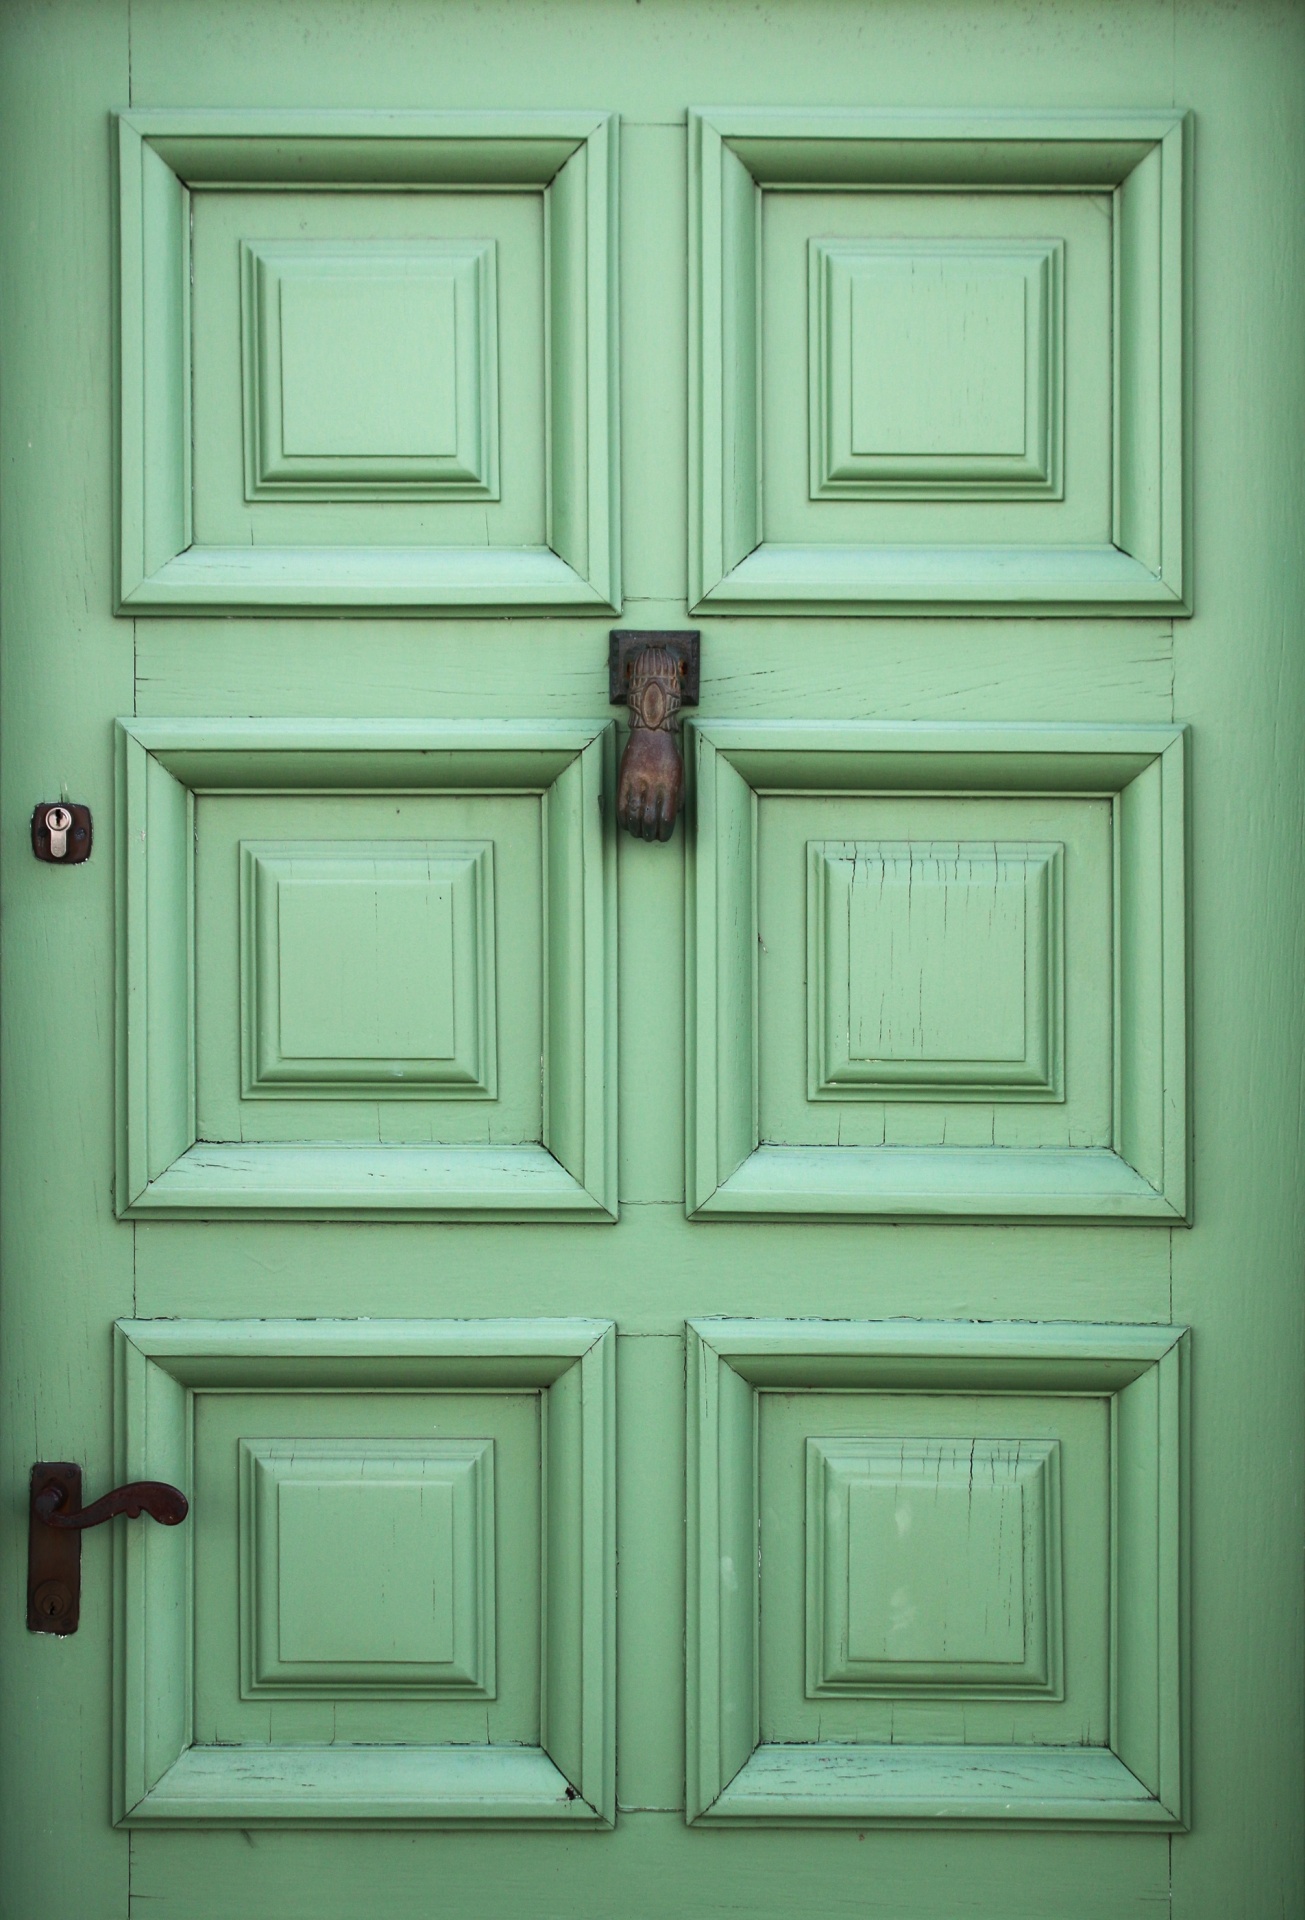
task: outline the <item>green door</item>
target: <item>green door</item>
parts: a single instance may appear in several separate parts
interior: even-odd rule
[[[1258,1920],[1301,1913],[1301,805],[1305,21],[1296,5],[1185,0],[779,0],[402,0],[361,9],[332,0],[15,0],[3,9],[0,383],[6,834],[4,1913],[6,1920],[962,1920]],[[686,632],[701,634],[701,689],[680,678],[685,803],[669,840],[621,831],[617,787],[631,718],[664,774],[673,752],[640,678]],[[79,1464],[85,1502],[140,1479],[179,1487],[189,1515],[60,1530],[28,1515],[33,1464]],[[634,680],[608,682],[612,630],[632,635]]]

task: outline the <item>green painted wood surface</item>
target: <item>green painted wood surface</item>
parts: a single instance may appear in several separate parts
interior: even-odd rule
[[[1184,1448],[1184,1332],[1174,1328],[1036,1325],[719,1319],[692,1323],[689,1341],[688,1813],[695,1822],[926,1822],[938,1826],[988,1818],[996,1805],[1013,1824],[1185,1825],[1181,1754],[1186,1535],[1177,1467]],[[799,1671],[794,1568],[803,1561],[809,1581],[822,1536],[802,1502],[804,1455],[821,1435],[892,1436],[897,1461],[882,1468],[882,1485],[895,1490],[901,1585],[857,1589],[847,1562],[840,1577],[888,1643],[919,1627],[923,1609],[947,1605],[947,1556],[908,1537],[927,1520],[925,1486],[940,1487],[942,1442],[951,1439],[961,1465],[969,1572],[985,1580],[984,1600],[967,1608],[973,1630],[1009,1606],[977,1540],[975,1510],[995,1482],[980,1437],[1054,1441],[1082,1488],[1070,1496],[1077,1539],[1057,1547],[1064,1576],[1064,1625],[1057,1582],[1041,1597],[1044,1620],[1072,1649],[1059,1699],[1036,1707],[1038,1733],[1021,1742],[1016,1709],[984,1708],[981,1685],[958,1716],[948,1708],[970,1677],[955,1634],[934,1633],[938,1686],[920,1681],[880,1714],[832,1707]],[[925,1449],[933,1456],[914,1491],[907,1458]],[[985,1731],[1001,1730],[1002,1746],[985,1747]]]
[[[1183,568],[1187,270],[1184,160],[1191,124],[1178,114],[1026,116],[725,110],[690,113],[691,385],[690,442],[697,474],[690,600],[728,611],[873,607],[927,612],[952,607],[1045,613],[1065,606],[1139,612],[1155,602],[1184,605]],[[1002,532],[936,515],[843,523],[810,514],[811,538],[793,539],[766,483],[793,354],[773,319],[766,202],[806,201],[818,233],[831,216],[810,193],[819,188],[884,190],[900,188],[1000,188],[1003,231],[1017,227],[1018,188],[1042,188],[1028,215],[1039,226],[1049,223],[1048,190],[1095,189],[1113,197],[1112,236],[1119,267],[1107,278],[1114,368],[1092,402],[1098,421],[1111,414],[1110,486],[1097,479],[1099,528],[1085,539],[1069,520],[1002,515]],[[901,308],[899,377],[909,388],[936,385],[926,316]],[[812,357],[813,409],[827,419],[852,406],[835,381],[833,356]],[[952,497],[965,428],[963,410],[938,443],[942,494]],[[1047,315],[1047,351],[1058,358],[1064,349],[1057,305]],[[1068,371],[1071,392],[1092,376],[1076,352]],[[963,380],[964,406],[977,405],[981,373]],[[954,311],[955,353],[974,315]],[[911,257],[922,268],[931,242],[926,231]],[[801,443],[781,470],[801,471]]]
[[[24,1920],[348,1920],[378,1895],[399,1915],[864,1915],[888,1920],[1224,1920],[1300,1904],[1300,200],[1305,185],[1299,10],[1262,0],[886,0],[854,17],[830,0],[787,0],[762,20],[737,0],[321,0],[308,17],[246,0],[14,1],[1,20],[0,637],[4,642],[6,1484],[11,1488],[0,1912]],[[685,985],[685,857],[702,844],[703,793],[689,828],[666,848],[604,842],[598,892],[585,893],[557,810],[542,860],[565,907],[547,933],[567,976],[568,928],[611,956],[610,972],[573,971],[547,1017],[572,1037],[550,1100],[554,1172],[482,1164],[468,1209],[478,1223],[431,1218],[464,1145],[412,1139],[393,1104],[367,1161],[357,1138],[253,1141],[286,1157],[279,1172],[213,1141],[187,1168],[177,1206],[114,1215],[116,1086],[148,1112],[142,1180],[166,1181],[205,1101],[202,1073],[176,1072],[201,1017],[186,919],[191,767],[134,786],[175,858],[126,904],[149,922],[148,963],[182,983],[154,1008],[153,1064],[113,1060],[126,976],[116,978],[114,723],[556,724],[592,741],[607,719],[604,642],[615,604],[624,624],[704,628],[703,726],[883,723],[1186,730],[1187,896],[1168,862],[1158,926],[1155,837],[1145,817],[1121,820],[1117,938],[1161,981],[1169,1068],[1110,1115],[1118,1153],[1167,1199],[1159,1219],[685,1217],[685,1076],[700,1090],[701,998]],[[312,1753],[313,1830],[285,1830],[227,1774],[234,1831],[196,1813],[230,1749],[198,1749],[152,1829],[113,1830],[114,1569],[181,1540],[119,1523],[86,1539],[83,1628],[58,1643],[22,1631],[22,1497],[30,1461],[76,1457],[99,1492],[126,1464],[114,1458],[114,1321],[537,1318],[614,1320],[618,1500],[602,1510],[619,1552],[615,1643],[591,1616],[575,1632],[609,1664],[597,1698],[551,1680],[559,1721],[553,1749],[487,1749],[437,1762],[379,1750],[367,1781],[341,1745]],[[1152,1689],[1185,1650],[1159,1600],[1167,1574],[1116,1580],[1110,1747],[1050,1748],[1005,1774],[1010,1750],[903,1747],[890,1768],[827,1733],[803,1757],[825,1776],[804,1826],[789,1758],[765,1755],[710,1831],[685,1826],[685,1322],[713,1316],[1190,1327],[1187,1462],[1172,1449],[1183,1385],[1151,1371],[1115,1394],[1113,1447],[1155,1462],[1126,1485],[1111,1517],[1135,1571],[1138,1529],[1175,1512],[1191,1547],[1185,1687]],[[552,219],[549,363],[501,365],[508,326],[543,308],[543,256],[501,293],[500,491],[515,492],[516,546],[469,521],[432,546],[417,516],[487,514],[498,502],[244,500],[239,239],[285,241],[223,225],[202,184],[254,114],[535,133],[444,183],[450,238],[499,239],[500,271],[524,169]],[[880,209],[829,222],[867,121],[944,115],[963,139],[1024,118],[1045,151],[1015,168],[1010,205],[1032,198],[1068,128],[1128,125],[1115,185],[1079,143],[1077,183],[1118,219],[1109,391],[1066,364],[1063,499],[811,497],[808,367],[774,363],[776,320],[801,328],[810,291],[805,247],[829,238],[866,250],[910,184],[885,188]],[[449,1793],[546,1797],[586,1744],[616,1798],[581,1778],[567,1831],[371,1831],[359,1800],[384,1793],[428,1822],[435,1772]],[[846,133],[807,193],[766,208],[784,155],[758,137],[711,203],[701,190],[701,122],[749,114]],[[787,533],[778,560],[753,552],[772,447],[800,448],[785,513],[851,515],[850,555]],[[84,798],[96,809],[91,863],[67,873],[37,866],[25,821],[37,799]],[[428,244],[389,188],[411,174],[414,144],[357,180],[351,240]],[[115,226],[112,113],[212,118],[165,137],[129,182],[140,217]],[[341,541],[190,547],[223,514],[325,512]],[[220,422],[236,458],[217,496],[208,444],[191,446],[185,390],[196,344],[234,369],[227,386],[206,377],[198,422]],[[1019,508],[1018,561],[961,551],[926,516]],[[158,1698],[176,1701],[193,1669],[164,1578],[149,1593]],[[700,342],[714,327],[722,377],[711,400],[740,457],[704,489]],[[342,199],[303,152],[284,180],[284,206],[328,238]],[[766,957],[746,936],[728,951],[734,1073],[754,1046],[743,1004]],[[982,241],[1060,238],[1069,250],[1062,316],[1073,351],[1075,234],[1014,212]],[[699,1163],[750,1152],[764,1106],[738,1103],[713,1142],[690,1128]],[[508,486],[549,376],[564,403],[528,485]],[[707,312],[699,269],[711,219],[730,221],[732,276]],[[144,234],[154,236],[150,352],[133,359],[113,327],[116,273],[126,320],[145,329]],[[1151,1012],[1119,983],[1120,1050],[1150,1058]],[[368,1193],[390,1180],[384,1222],[321,1173],[328,1148]],[[229,251],[231,330],[210,328],[206,264]],[[739,570],[692,614],[712,514],[723,567]],[[796,1626],[776,1654],[795,1714],[807,1696]],[[116,618],[117,554],[156,584]],[[188,1731],[164,1714],[150,1736],[160,1778]],[[572,803],[592,829],[611,768],[586,774]],[[114,501],[116,421],[136,429],[123,446],[140,484]],[[1036,516],[1077,513],[1085,546],[1043,539]],[[851,819],[812,831],[821,844],[887,842]],[[542,1178],[530,1222],[482,1216]],[[497,168],[504,221],[481,223],[474,188]],[[177,1447],[175,1395],[155,1397],[153,1444]],[[806,982],[783,1023],[805,1074]],[[1089,499],[1075,463],[1086,431],[1105,482]],[[938,1430],[896,1438],[953,1446],[965,1394]],[[305,1762],[254,1762],[304,1794]],[[807,917],[784,923],[795,967],[804,963]],[[589,327],[575,326],[580,236]],[[195,283],[181,269],[198,198]],[[767,238],[801,253],[794,286]],[[602,1074],[578,1075],[579,1049],[601,1051]]]
[[[522,723],[476,727],[157,724],[121,721],[118,725],[120,1068],[127,1094],[121,1105],[117,1205],[122,1216],[135,1211],[431,1216],[562,1214],[608,1220],[614,1210],[615,1110],[607,1064],[614,1051],[615,851],[598,802],[612,765],[612,726]],[[309,980],[278,979],[275,1032],[252,976],[249,929],[231,946],[225,932],[242,917],[233,890],[241,865],[288,845],[267,835],[313,831],[317,856],[390,848],[432,875],[477,831],[498,835],[504,985],[493,982],[495,1029],[511,1052],[513,1085],[496,1096],[490,1122],[456,1109],[409,1135],[384,1123],[384,1103],[361,1116],[335,1102],[306,1127],[292,1100],[252,1111],[239,1062],[277,1043],[281,1021],[303,1016]],[[318,1041],[347,1065],[361,1060],[348,1026],[361,1012],[335,1007]],[[387,991],[403,991],[407,974],[424,997],[439,993],[413,940]],[[375,795],[363,812],[386,841],[359,842],[361,792]],[[379,969],[351,970],[364,992],[387,992]],[[332,903],[341,957],[351,937],[347,917]],[[375,936],[380,895],[372,894],[368,931]],[[289,937],[290,919],[278,907],[279,937]],[[322,837],[332,819],[343,839]]]
[[[120,1545],[117,1699],[117,1818],[121,1825],[445,1825],[556,1820],[609,1825],[614,1815],[614,1331],[601,1321],[521,1320],[120,1321],[114,1332],[119,1376],[117,1466],[120,1479],[187,1480],[200,1513],[239,1507],[239,1529],[133,1532]],[[399,1455],[435,1438],[494,1450],[495,1547],[509,1558],[494,1574],[501,1684],[481,1679],[488,1706],[449,1702],[407,1661],[358,1659],[350,1613],[373,1619],[390,1591],[375,1532],[338,1529],[335,1625],[320,1617],[316,1682],[330,1686],[323,1709],[304,1699],[279,1709],[250,1686],[252,1647],[265,1581],[279,1597],[278,1651],[289,1679],[295,1664],[286,1626],[287,1570],[266,1569],[250,1474],[238,1462],[252,1424],[272,1429],[306,1487],[339,1485],[312,1464],[330,1451],[351,1470],[359,1497],[371,1481],[382,1495],[403,1483]],[[421,1594],[410,1586],[398,1618],[410,1634],[423,1628]],[[276,1508],[281,1552],[293,1551],[283,1487]],[[404,1689],[397,1712],[370,1703],[378,1686]],[[236,1702],[226,1684],[237,1639],[243,1676]]]
[[[693,1005],[687,1155],[690,1208],[711,1213],[1017,1216],[1173,1219],[1187,1211],[1184,783],[1182,733],[854,726],[692,723],[697,826],[688,857],[688,990]],[[826,834],[881,823],[886,843],[909,867],[935,845],[944,852],[1023,831],[1027,848],[1055,830],[1074,851],[1073,900],[1086,903],[1093,884],[1073,803],[1062,814],[1019,812],[1019,796],[1073,793],[1081,816],[1108,795],[1111,880],[1098,868],[1099,971],[1091,983],[1091,941],[1074,936],[1067,985],[1070,1034],[1085,1034],[1092,1004],[1112,1031],[1088,1049],[1113,1066],[1111,1117],[1067,1109],[1059,1130],[1048,1109],[1025,1106],[1023,1130],[995,1106],[976,1117],[918,1099],[905,1125],[896,1108],[825,1128],[810,1108],[796,1112],[774,1028],[826,967],[809,939],[804,988],[796,956],[784,971],[793,925],[801,920],[802,868]],[[874,906],[920,1022],[919,1046],[929,1046],[923,967],[908,960],[909,939],[889,926],[881,868]],[[1000,990],[972,937],[956,932],[966,959],[952,997],[980,1005]],[[903,793],[949,797],[874,810],[875,799]],[[928,935],[939,964],[948,935],[941,923]],[[1010,965],[1023,983],[1026,962],[1022,951]],[[1031,1015],[1021,983],[1021,1033]],[[1092,1076],[1080,1067],[1072,1076],[1080,1092]],[[852,987],[845,963],[840,988],[846,1004]],[[796,807],[795,825],[777,824]]]
[[[118,594],[123,609],[162,611],[194,605],[217,611],[266,606],[288,613],[322,607],[510,609],[619,605],[619,437],[616,369],[617,147],[608,115],[311,113],[176,112],[116,114],[119,219],[121,523]],[[253,521],[240,544],[205,537],[193,521],[191,452],[221,371],[209,350],[215,295],[195,297],[219,270],[199,271],[206,256],[196,206],[301,184],[345,198],[371,186],[402,193],[482,187],[481,203],[513,186],[535,200],[533,326],[524,285],[504,307],[524,306],[510,373],[544,348],[532,409],[514,408],[507,421],[509,456],[535,462],[543,428],[547,508],[533,540],[516,530],[492,539],[488,511],[463,524],[464,539],[398,522],[375,544],[376,518],[354,518],[326,549]],[[316,349],[279,316],[278,409],[283,432],[288,418],[282,382],[294,376],[337,387],[347,360],[386,351],[380,337]],[[253,292],[246,290],[242,330],[243,374],[229,353],[226,367],[242,387],[246,440],[260,420],[258,318]],[[325,213],[296,220],[297,235],[320,223],[347,239],[327,200]],[[397,449],[360,443],[339,450],[382,461]],[[368,270],[370,240],[336,263]],[[227,390],[227,422],[240,419],[241,402]],[[332,497],[354,498],[356,473]],[[389,399],[390,418],[401,415],[402,397]],[[259,224],[256,200],[244,217]],[[242,262],[248,290],[255,269]]]

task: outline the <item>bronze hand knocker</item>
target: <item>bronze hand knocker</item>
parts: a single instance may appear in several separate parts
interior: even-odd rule
[[[681,706],[698,701],[698,633],[649,633],[616,631],[611,634],[610,689],[612,701],[628,703],[631,727],[619,770],[616,806],[617,824],[646,841],[666,841],[671,837],[682,799],[684,770],[678,739]]]

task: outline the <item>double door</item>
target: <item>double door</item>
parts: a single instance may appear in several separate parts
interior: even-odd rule
[[[353,1920],[357,1914],[876,1916],[1260,1916],[1299,1897],[1294,1630],[1300,1223],[1294,1201],[1300,671],[1294,652],[1294,247],[1302,36],[1285,11],[834,6],[405,5],[388,9],[66,4],[8,13],[4,534],[8,832],[7,1426],[12,1517],[7,1908],[14,1920]],[[21,1626],[29,1469],[55,1459],[83,1466],[86,1498],[137,1479],[181,1487],[189,1514],[86,1530],[76,1633]],[[653,759],[685,764],[670,838],[622,831],[621,762],[664,715],[610,668],[671,657],[671,703]],[[90,859],[33,859],[26,820],[65,800],[91,809]]]

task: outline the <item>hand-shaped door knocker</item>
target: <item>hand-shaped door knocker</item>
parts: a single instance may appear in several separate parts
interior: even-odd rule
[[[616,807],[617,824],[646,841],[670,839],[683,793],[684,769],[678,739],[681,706],[697,703],[698,685],[699,636],[696,632],[644,633],[617,630],[611,634],[610,692],[613,703],[628,703],[631,727],[619,770]]]

